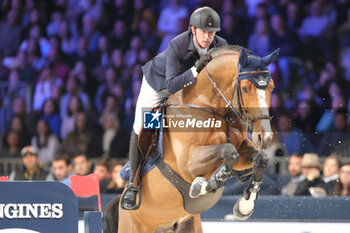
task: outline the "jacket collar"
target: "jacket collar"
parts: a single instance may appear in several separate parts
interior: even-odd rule
[[[188,30],[189,36],[189,40],[188,51],[192,51],[197,49],[196,48],[194,44],[193,37],[193,35],[190,30]],[[213,48],[216,48],[217,46],[217,38],[215,34],[213,41],[210,45],[208,49],[208,51]]]

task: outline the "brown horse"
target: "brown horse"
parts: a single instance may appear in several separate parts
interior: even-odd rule
[[[214,50],[210,54],[210,60],[197,77],[197,83],[176,93],[169,98],[166,114],[172,116],[186,115],[190,114],[198,119],[214,121],[216,128],[210,127],[203,130],[181,130],[177,128],[167,128],[163,133],[163,160],[161,165],[145,174],[141,179],[142,204],[138,210],[123,210],[119,205],[119,233],[170,232],[202,233],[200,213],[212,207],[222,195],[223,187],[227,179],[235,175],[243,179],[251,176],[251,181],[244,193],[244,197],[237,201],[234,208],[235,218],[242,220],[247,219],[252,214],[259,187],[268,162],[267,156],[261,150],[266,148],[272,137],[269,114],[270,98],[274,85],[269,73],[266,68],[278,54],[277,50],[270,55],[262,58],[251,55],[239,46],[231,46]],[[180,192],[186,189],[189,193]],[[249,131],[253,140],[249,139]],[[167,125],[171,124],[167,118]]]

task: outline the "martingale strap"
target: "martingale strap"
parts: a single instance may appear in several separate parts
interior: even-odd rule
[[[160,156],[155,162],[156,166],[158,167],[162,174],[180,193],[182,197],[183,201],[183,206],[186,211],[191,214],[198,214],[203,212],[209,209],[217,203],[221,197],[223,192],[223,187],[219,188],[215,192],[204,195],[197,198],[192,198],[189,196],[189,192],[191,185],[182,179],[174,170],[164,163],[163,159]]]

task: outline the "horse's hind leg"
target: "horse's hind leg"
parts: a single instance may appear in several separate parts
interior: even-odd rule
[[[216,146],[217,150],[217,154],[218,158],[223,160],[222,164],[218,167],[208,180],[201,176],[197,177],[193,182],[190,189],[190,197],[195,198],[210,192],[212,192],[225,185],[226,181],[231,177],[232,173],[232,168],[239,156],[239,155],[235,147],[231,144],[227,143],[228,144],[221,144]],[[197,151],[198,154],[201,151]],[[195,154],[194,152],[194,156],[196,156]]]
[[[264,152],[260,151],[256,151],[253,155],[254,168],[252,178],[249,184],[244,191],[244,196],[238,200],[236,202],[233,209],[234,217],[238,220],[246,220],[250,217],[253,212],[254,208],[254,202],[258,196],[258,192],[260,188],[260,185],[262,181],[263,175],[268,166],[268,156]]]

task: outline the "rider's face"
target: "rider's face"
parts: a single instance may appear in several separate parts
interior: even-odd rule
[[[192,26],[191,29],[194,36],[194,40],[197,45],[203,49],[205,49],[209,47],[213,40],[216,32],[205,31],[201,29],[197,28],[196,28]]]

